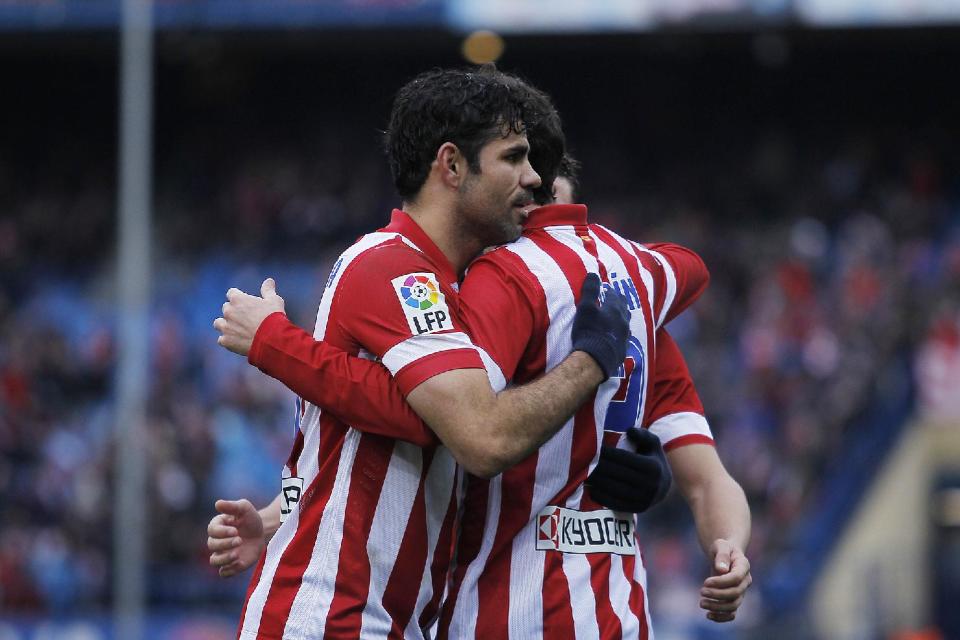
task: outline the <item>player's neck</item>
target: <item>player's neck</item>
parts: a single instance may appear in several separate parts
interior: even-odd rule
[[[404,203],[404,210],[420,227],[447,259],[458,277],[462,277],[463,273],[468,265],[483,249],[475,239],[469,237],[465,237],[444,203],[435,201],[426,204],[422,202],[410,203]]]

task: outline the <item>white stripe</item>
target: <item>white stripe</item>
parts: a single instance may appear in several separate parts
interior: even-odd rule
[[[242,624],[242,632],[256,638],[259,628],[266,601],[279,561],[297,529],[299,509],[294,509],[280,527],[267,545],[266,554],[260,579],[249,598]]]
[[[571,609],[574,621],[575,636],[577,640],[590,640],[599,638],[599,627],[596,612],[596,596],[593,590],[591,580],[591,569],[586,555],[565,553],[562,557],[562,565],[569,584],[571,601]]]
[[[412,615],[404,634],[404,638],[414,638],[424,636],[431,637],[430,628],[436,625],[436,619],[428,621],[426,630],[419,627],[419,618],[433,595],[433,578],[431,569],[443,522],[445,518],[447,509],[431,508],[431,505],[449,505],[453,492],[456,488],[459,474],[457,470],[456,462],[449,450],[444,447],[437,447],[424,483],[424,502],[427,507],[426,511],[427,519],[426,525],[427,553],[418,599]],[[449,553],[449,549],[441,549],[439,553]]]
[[[648,327],[648,318],[641,303],[631,314],[630,327],[632,336],[640,341],[642,357],[641,397],[636,426],[639,427],[645,413],[648,396],[647,391],[651,360]],[[618,273],[629,276],[627,266],[615,250],[597,236],[592,234],[598,249],[598,255],[609,273]],[[608,380],[600,389],[596,406],[601,410],[596,411],[598,426],[602,427],[605,421],[609,404],[619,387],[619,380]],[[649,307],[652,313],[653,298],[652,291],[643,274],[652,279],[642,265],[637,262],[649,299]],[[598,438],[602,439],[602,431],[598,428]],[[598,456],[591,467],[591,472],[598,458]],[[615,239],[619,237],[608,231]]]
[[[382,362],[392,375],[396,375],[402,368],[425,356],[445,351],[460,349],[471,349],[475,348],[467,335],[461,332],[453,332],[440,334],[427,334],[411,337],[393,346],[382,356]]]
[[[664,446],[678,438],[690,435],[700,435],[712,438],[712,433],[705,417],[697,413],[691,412],[679,412],[664,416],[649,426],[650,431],[656,435]]]
[[[633,243],[636,248],[653,256],[660,264],[663,269],[666,283],[666,293],[660,315],[659,315],[656,327],[658,328],[662,325],[667,314],[674,302],[677,287],[675,274],[672,266],[668,260],[660,253],[649,249],[637,243]]]
[[[267,554],[259,582],[250,596],[243,625],[244,630],[257,631],[279,561],[288,545],[293,538],[299,524],[299,509],[295,509],[279,528],[267,548]],[[325,290],[318,309],[314,333],[315,339],[322,340],[325,334],[334,293],[345,270],[354,259],[365,251],[397,235],[396,234],[374,233],[363,237],[355,244],[342,253],[338,260],[340,266],[329,286]],[[299,476],[304,478],[304,486],[310,486],[317,473],[317,455],[319,440],[318,424],[320,412],[316,406],[307,403],[299,426],[304,434],[304,443],[298,463]],[[306,463],[306,468],[299,468],[301,460]]]
[[[610,603],[621,624],[623,638],[638,638],[640,633],[640,623],[638,618],[631,610],[629,605],[631,588],[631,582],[624,573],[623,558],[616,554],[610,554],[610,568],[609,583]],[[638,552],[635,557],[637,563],[643,562]]]
[[[496,394],[504,389],[507,383],[504,375],[499,366],[486,350],[481,347],[476,346],[488,375],[489,382],[492,389]]]
[[[376,232],[366,235],[342,253],[338,260],[342,261],[329,285],[324,291],[318,309],[314,333],[315,340],[323,340],[326,333],[331,308],[336,290],[346,270],[354,260],[366,251],[396,237],[395,233]],[[298,463],[298,472],[305,479],[304,486],[310,486],[318,472],[319,430],[320,408],[307,402],[301,426],[305,435],[304,444]],[[297,608],[300,601],[313,597],[306,592],[314,579],[310,573],[317,563],[317,552],[324,549],[322,536],[318,535],[310,562],[304,574],[303,582],[295,598],[287,624],[288,629],[294,624],[294,628],[301,624],[305,613]],[[345,439],[339,462],[337,476],[339,481],[345,461],[348,466],[346,477],[348,480],[356,449],[357,442],[353,443],[352,451],[348,446],[351,440],[351,430]],[[273,581],[276,565],[268,576],[263,575],[257,589],[264,588],[267,593]],[[299,518],[288,517],[280,529],[288,525],[295,529],[299,523]],[[324,517],[336,498],[338,490],[335,486],[324,512]],[[360,434],[354,434],[353,440],[358,440]],[[294,512],[299,514],[299,508]]]
[[[638,534],[637,539],[637,548],[638,552],[636,556],[634,579],[637,584],[642,588],[643,598],[643,609],[648,631],[648,640],[654,640],[654,632],[650,609],[650,603],[648,589],[647,572],[643,562],[643,557]]]
[[[324,509],[310,561],[304,573],[301,587],[294,600],[284,633],[284,637],[323,637],[327,616],[335,590],[336,571],[343,534],[343,523],[351,475],[362,434],[350,428],[346,434],[338,463],[336,476],[330,497]]]
[[[612,237],[621,246],[623,250],[633,255],[644,287],[647,292],[649,306],[653,315],[654,311],[654,283],[652,275],[639,258],[637,254],[637,249],[644,249],[636,243],[629,241],[607,228],[600,225],[596,225]],[[600,239],[591,234],[598,243]]]
[[[367,602],[362,614],[360,638],[388,637],[393,621],[383,607],[383,596],[396,561],[407,525],[419,487],[419,480],[422,473],[423,451],[419,446],[399,441],[394,448],[376,507],[366,547],[370,565],[370,576]],[[409,579],[412,584],[414,576],[410,575]]]
[[[543,620],[542,583],[544,575],[545,552],[536,550],[536,515],[566,484],[569,476],[573,439],[573,418],[539,449],[533,493],[528,521],[512,543],[510,582],[510,595],[530,593],[537,595],[533,598],[510,597],[509,630],[511,638],[527,638],[532,629],[541,629]],[[546,371],[550,371],[568,356],[572,348],[570,331],[575,311],[575,291],[556,261],[533,242],[523,240],[507,247],[522,259],[533,276],[537,278],[545,294],[549,321],[546,338]],[[597,263],[584,248],[572,227],[560,227],[547,230],[551,237],[571,248],[580,259],[588,272],[597,272]]]
[[[266,557],[260,579],[249,600],[242,629],[256,633],[259,628],[262,615],[273,580],[283,554],[299,529],[299,508],[292,511],[281,525],[268,545]],[[318,470],[316,453],[319,447],[319,429],[315,427],[304,430],[304,442],[297,465],[298,475],[304,479],[304,487],[309,487],[316,478]],[[308,404],[301,424],[301,428],[319,419],[319,411],[312,405]],[[289,468],[285,465],[285,472],[290,473]]]

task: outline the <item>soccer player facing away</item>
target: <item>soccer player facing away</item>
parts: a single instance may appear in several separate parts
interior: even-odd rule
[[[666,452],[672,477],[692,511],[700,543],[707,557],[712,575],[704,580],[699,604],[711,621],[724,622],[733,620],[752,581],[749,559],[744,555],[750,536],[751,521],[749,507],[742,489],[726,470],[717,454],[703,408],[681,351],[666,329],[662,328],[656,334],[656,368],[652,392],[643,425],[659,437]],[[568,154],[563,159],[554,187],[555,200],[559,203],[576,203],[580,164]],[[610,446],[623,446],[622,437],[615,432],[605,432],[605,441]],[[634,430],[628,430],[627,437],[634,441],[638,435]],[[624,490],[614,485],[611,489],[620,492]]]
[[[293,638],[420,637],[436,617],[446,581],[461,479],[455,459],[478,476],[492,476],[525,457],[558,430],[618,367],[624,356],[629,312],[623,297],[615,293],[600,294],[599,279],[580,274],[584,295],[561,340],[566,351],[547,375],[496,395],[484,366],[489,358],[469,341],[460,316],[456,281],[468,262],[486,246],[516,239],[541,178],[531,167],[525,130],[555,115],[550,104],[516,78],[488,69],[473,72],[435,71],[420,76],[400,90],[392,114],[391,131],[403,131],[390,160],[405,209],[394,211],[388,227],[364,237],[342,254],[329,276],[318,313],[314,337],[350,354],[380,360],[415,411],[448,446],[422,446],[359,430],[309,402],[302,407],[294,448],[284,470],[280,507],[285,519],[269,543],[254,573],[242,615],[239,638]],[[228,334],[231,313],[228,304],[214,325]],[[554,146],[553,174],[564,150],[561,137]],[[492,377],[499,392],[503,378]]]

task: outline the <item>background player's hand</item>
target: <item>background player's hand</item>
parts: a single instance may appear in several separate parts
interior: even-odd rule
[[[257,562],[266,542],[262,518],[260,514],[248,500],[242,499],[237,501],[219,500],[215,503],[215,508],[220,513],[209,522],[207,546],[210,553],[210,564],[218,568],[220,577],[230,577],[247,569]]]
[[[274,280],[268,277],[261,285],[261,297],[253,296],[235,288],[229,289],[226,294],[227,300],[222,309],[223,316],[215,320],[213,327],[222,334],[218,339],[218,344],[237,354],[245,356],[249,353],[256,333],[265,318],[278,311],[284,312],[284,300],[276,293]]]
[[[647,429],[630,428],[627,432],[627,437],[637,452],[603,445],[597,466],[587,479],[588,490],[593,500],[615,511],[641,513],[663,500],[667,494],[672,483],[672,474],[659,438]]]
[[[713,575],[705,580],[701,592],[700,607],[708,612],[706,617],[715,622],[727,622],[733,620],[739,607],[743,601],[746,590],[751,584],[750,564],[742,549],[725,539],[717,539],[710,547]]]
[[[613,289],[607,289],[602,295],[600,279],[597,274],[589,273],[584,280],[572,330],[573,351],[585,351],[595,360],[602,371],[605,379],[609,378],[625,360],[629,329],[630,311],[625,297]]]

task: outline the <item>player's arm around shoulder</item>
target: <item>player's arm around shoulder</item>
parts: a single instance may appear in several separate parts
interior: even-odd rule
[[[573,327],[573,353],[547,374],[527,384],[495,394],[485,373],[477,371],[449,371],[423,382],[408,395],[408,401],[434,430],[468,471],[482,477],[492,477],[526,458],[557,431],[589,397],[600,383],[612,373],[624,359],[629,331],[629,310],[625,299],[617,293],[608,293],[601,303],[599,278],[593,273],[585,280]]]

